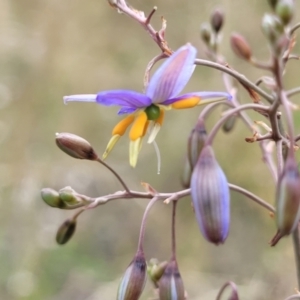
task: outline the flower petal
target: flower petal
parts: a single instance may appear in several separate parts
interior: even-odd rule
[[[151,103],[151,99],[145,95],[131,90],[113,90],[109,91],[105,91],[98,93],[96,99],[97,103],[107,106],[111,106],[115,105],[117,106],[121,106],[122,108],[119,112],[119,114],[123,114],[128,112],[132,112],[131,108],[132,109],[137,110],[135,109],[146,107],[150,105]]]
[[[67,102],[71,102],[75,101],[82,102],[96,102],[96,99],[97,95],[95,94],[80,94],[78,95],[74,95],[66,96],[65,95],[63,99],[65,104],[67,104]]]
[[[197,50],[192,45],[188,44],[179,49],[168,58],[154,74],[151,79],[147,88],[146,95],[152,99],[152,103],[161,103],[167,99],[174,97],[180,93],[187,83],[192,75],[195,67],[194,65],[194,61],[196,57]]]
[[[168,99],[161,103],[163,105],[170,105],[179,101],[196,97],[199,97],[200,99],[199,104],[201,104],[202,100],[210,99],[211,100],[230,100],[233,98],[232,97],[229,93],[223,92],[214,92],[204,91],[202,92],[197,92],[185,94],[175,98]]]
[[[118,111],[118,115],[129,114],[133,113],[138,109],[131,107],[123,107]]]

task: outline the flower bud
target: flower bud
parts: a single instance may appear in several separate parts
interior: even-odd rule
[[[289,24],[293,16],[295,7],[294,6],[294,0],[279,0],[277,4],[276,5],[275,11],[276,13],[279,17],[284,25],[285,25]]]
[[[222,27],[224,22],[224,15],[222,11],[218,9],[215,9],[211,15],[211,25],[213,29],[216,33],[218,33]]]
[[[224,123],[222,127],[222,128],[225,133],[228,133],[233,129],[237,119],[237,115],[232,115],[227,118],[227,119]]]
[[[268,0],[269,4],[273,10],[274,8],[275,10],[276,5],[278,1],[279,0]]]
[[[284,27],[279,18],[276,16],[269,14],[265,14],[262,20],[262,26],[263,32],[271,44],[273,44],[277,41],[279,37],[281,37],[284,32]]]
[[[278,231],[272,240],[270,245],[275,246],[277,243],[283,236],[288,235],[294,231],[300,219],[300,176],[297,164],[294,158],[289,155],[287,159],[282,173],[278,181],[276,193],[276,223]]]
[[[56,143],[59,148],[64,152],[70,156],[79,159],[96,160],[99,158],[98,157],[91,145],[84,139],[76,135],[69,133],[56,133]]]
[[[228,183],[225,175],[215,158],[212,147],[208,144],[202,151],[192,174],[191,185],[191,195],[194,209],[198,225],[205,239],[217,245],[224,242],[228,236],[230,219],[230,196]]]
[[[74,218],[70,219],[67,219],[59,228],[56,235],[56,240],[58,244],[62,245],[66,243],[70,240],[74,233],[76,228],[76,219]]]
[[[159,262],[157,260],[151,259],[149,263],[148,270],[148,274],[150,278],[156,287],[158,282],[164,273],[165,270],[168,264],[168,262],[167,261]]]
[[[252,53],[249,45],[245,38],[241,35],[237,33],[232,33],[230,39],[230,43],[233,50],[237,56],[248,61],[251,59]]]
[[[121,281],[118,289],[117,300],[138,300],[141,295],[145,285],[146,281],[146,267],[147,267],[144,255],[145,254],[141,252],[137,252],[134,258],[126,270],[124,275]]]
[[[191,177],[192,172],[191,165],[187,156],[186,155],[184,162],[183,170],[181,176],[181,186],[182,184],[183,188],[187,188],[186,189],[190,187],[190,183]]]
[[[202,25],[201,23],[200,32],[200,36],[202,40],[203,40],[206,45],[209,45],[211,40],[212,35],[212,31],[211,28],[208,23],[203,23]]]
[[[191,168],[192,171],[197,162],[200,154],[205,144],[205,142],[207,137],[207,133],[204,124],[204,120],[200,119],[197,123],[195,127],[191,132],[189,136],[188,143],[188,158]]]
[[[41,196],[45,203],[52,207],[60,208],[64,208],[66,206],[63,201],[59,198],[59,194],[56,190],[49,188],[43,188],[41,191]]]
[[[161,278],[159,281],[159,299],[162,300],[185,300],[185,292],[184,285],[179,272],[176,260],[172,259],[167,265]]]
[[[59,190],[59,198],[66,204],[70,205],[74,205],[80,203],[81,203],[81,199],[78,197],[76,192],[69,186],[64,188],[63,188]]]

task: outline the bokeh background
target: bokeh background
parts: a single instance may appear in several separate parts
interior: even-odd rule
[[[95,93],[100,90],[126,88],[141,91],[144,71],[149,60],[159,53],[158,47],[141,27],[129,18],[118,13],[102,0],[0,0],[0,215],[0,300],[106,300],[115,299],[119,279],[134,255],[136,248],[140,223],[147,200],[140,199],[115,201],[80,216],[76,234],[68,244],[59,247],[54,241],[57,227],[73,212],[50,208],[40,199],[40,191],[44,186],[58,189],[70,185],[78,192],[92,196],[104,195],[121,189],[119,183],[108,171],[97,164],[73,159],[65,155],[55,146],[55,132],[71,132],[88,139],[99,153],[104,151],[114,125],[119,119],[116,108],[99,107],[95,104],[73,103],[64,106],[62,99],[64,95],[80,93]],[[232,192],[231,233],[225,244],[217,247],[206,242],[201,235],[194,218],[189,197],[180,201],[177,221],[178,261],[183,279],[191,300],[215,298],[220,287],[228,279],[236,282],[242,300],[283,299],[293,293],[297,285],[292,240],[286,237],[273,249],[267,244],[275,232],[274,221],[266,211],[241,195]],[[189,41],[199,49],[199,57],[204,57],[204,49],[199,37],[200,24],[209,20],[210,13],[216,7],[223,9],[226,19],[221,50],[230,64],[254,81],[264,74],[234,56],[228,44],[231,31],[238,31],[248,39],[256,56],[267,61],[269,53],[266,41],[261,31],[261,19],[265,11],[270,11],[266,0],[213,0],[209,1],[191,0],[133,0],[130,4],[149,13],[154,5],[158,5],[158,11],[153,18],[153,26],[159,28],[161,14],[168,20],[166,37],[171,48],[175,49]],[[161,175],[156,174],[157,157],[151,145],[144,144],[136,169],[129,168],[128,159],[128,140],[125,136],[118,144],[107,160],[124,178],[132,189],[142,190],[141,181],[148,182],[159,191],[169,192],[181,189],[180,180],[188,135],[196,120],[201,108],[191,110],[168,112],[165,124],[157,139],[162,158]],[[262,159],[258,144],[246,144],[243,139],[251,134],[241,121],[229,135],[220,132],[214,145],[217,157],[227,175],[229,181],[248,189],[273,204],[274,198],[274,183]],[[166,261],[170,256],[170,224],[171,207],[160,203],[154,206],[147,223],[145,251],[148,258],[154,257]],[[220,72],[199,66],[185,91],[212,90],[224,90]],[[287,89],[299,85],[299,62],[293,61],[288,64],[285,80]],[[149,282],[141,299],[150,299],[154,295]],[[207,122],[209,129],[220,116],[221,110],[217,110]],[[241,97],[242,102],[252,101],[242,90]],[[262,120],[261,115],[253,114],[253,120]],[[299,122],[299,113],[295,113],[296,127]],[[296,15],[300,16],[298,4]],[[296,103],[300,97],[293,97]]]

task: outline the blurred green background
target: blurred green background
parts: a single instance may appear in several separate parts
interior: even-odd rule
[[[86,138],[100,154],[104,151],[113,127],[119,119],[116,108],[99,107],[95,104],[73,103],[64,106],[62,99],[64,95],[80,93],[95,93],[100,90],[123,88],[141,91],[144,71],[149,60],[159,53],[159,49],[143,29],[131,19],[118,13],[102,0],[1,0],[0,5],[0,190],[0,300],[78,300],[115,299],[119,279],[136,251],[140,223],[147,201],[142,199],[115,201],[80,216],[77,232],[70,242],[62,247],[55,244],[55,235],[58,227],[72,212],[50,208],[40,199],[40,191],[44,186],[58,189],[70,185],[78,192],[92,196],[106,195],[122,188],[108,171],[97,164],[73,159],[63,154],[56,146],[54,140],[55,132],[71,132]],[[180,201],[177,222],[178,263],[190,299],[214,299],[223,283],[229,279],[236,282],[242,300],[283,299],[293,293],[297,285],[291,238],[284,238],[274,249],[267,244],[275,232],[274,222],[266,211],[239,194],[232,193],[231,232],[225,244],[217,247],[206,242],[201,235],[193,216],[189,198]],[[171,48],[175,49],[189,41],[199,49],[199,57],[204,57],[204,49],[199,37],[199,24],[209,20],[210,12],[216,7],[222,8],[226,15],[222,50],[229,64],[255,81],[263,73],[235,57],[229,47],[229,36],[232,31],[238,31],[248,39],[256,56],[262,60],[268,59],[268,47],[260,28],[261,19],[265,11],[270,11],[266,0],[225,0],[221,1],[179,0],[135,0],[130,3],[138,9],[150,12],[154,5],[159,6],[152,23],[158,30],[162,14],[168,21],[166,38]],[[122,138],[107,160],[124,178],[132,189],[142,190],[141,181],[148,182],[159,191],[169,192],[180,190],[180,178],[188,135],[202,107],[191,110],[168,112],[163,129],[156,138],[162,155],[162,175],[156,175],[156,157],[153,146],[144,143],[136,169],[130,168],[128,161],[128,138]],[[262,159],[258,144],[246,144],[244,138],[252,135],[239,121],[231,134],[220,133],[214,145],[217,157],[230,182],[248,189],[273,204],[274,198],[274,183]],[[158,203],[151,212],[147,224],[145,251],[148,258],[154,257],[166,261],[170,256],[170,224],[171,207]],[[199,66],[185,91],[211,90],[224,91],[220,72]],[[293,61],[288,64],[285,80],[287,89],[299,85],[299,62]],[[149,299],[154,296],[149,282],[141,299]],[[219,118],[221,110],[217,110],[208,121],[208,129]],[[252,101],[243,91],[240,98],[244,102]],[[259,114],[253,114],[253,120],[263,120]]]

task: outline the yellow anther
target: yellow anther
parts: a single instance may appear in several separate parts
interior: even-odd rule
[[[129,154],[129,159],[130,165],[134,168],[136,166],[138,158],[139,153],[141,148],[142,142],[142,138],[140,137],[134,141],[130,141]]]
[[[133,115],[128,115],[128,116],[121,120],[113,129],[112,134],[113,136],[116,135],[122,136],[125,132],[128,127],[134,120],[135,116]]]
[[[190,97],[192,98],[183,99],[176,102],[171,105],[173,109],[185,109],[194,107],[198,105],[201,99],[199,98],[201,97]]]
[[[122,136],[118,135],[113,135],[110,140],[102,157],[103,161],[105,159],[114,146],[120,138]]]
[[[147,115],[143,110],[135,119],[135,120],[131,128],[129,135],[130,140],[133,141],[134,141],[143,136],[145,132],[145,128],[146,128],[148,122]]]
[[[158,119],[154,122],[157,123],[161,126],[163,122],[164,118],[165,111],[163,111],[165,110],[160,108],[160,114],[158,118]]]

